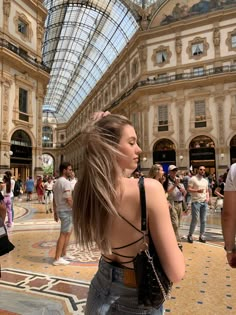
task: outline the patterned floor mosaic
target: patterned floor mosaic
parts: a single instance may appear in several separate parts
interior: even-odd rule
[[[95,247],[89,251],[85,251],[77,247],[73,235],[69,247],[69,253],[76,257],[76,261],[67,266],[52,266],[56,242],[59,232],[59,224],[53,221],[53,215],[45,213],[45,206],[34,201],[29,203],[23,202],[15,204],[15,225],[9,232],[9,236],[15,247],[14,251],[7,255],[0,257],[1,270],[0,285],[0,315],[30,315],[45,315],[60,314],[84,314],[84,309],[86,302],[86,298],[90,281],[97,269],[97,264],[100,253]],[[186,261],[186,274],[184,279],[173,287],[171,299],[165,302],[166,314],[185,315],[219,315],[236,314],[236,271],[228,267],[226,262],[220,225],[220,213],[209,213],[208,217],[207,234],[208,243],[203,244],[196,241],[192,244],[186,243],[186,236],[188,232],[190,216],[183,217],[181,231],[183,238],[184,253]],[[194,237],[198,238],[198,229]]]

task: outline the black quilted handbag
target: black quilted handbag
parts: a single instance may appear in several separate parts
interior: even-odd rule
[[[168,278],[165,273],[162,267],[154,246],[150,233],[149,234],[149,243],[135,258],[134,262],[134,266],[136,278],[136,282],[138,289],[138,301],[139,305],[158,308],[162,305],[164,301],[170,297],[170,293],[172,286],[172,282]],[[139,181],[141,208],[142,219],[141,222],[141,230],[145,233],[147,224],[146,217],[146,201],[145,197],[144,180],[142,176]]]
[[[14,249],[15,247],[9,240],[6,228],[2,219],[1,217],[0,219],[0,256],[1,256],[8,253]]]

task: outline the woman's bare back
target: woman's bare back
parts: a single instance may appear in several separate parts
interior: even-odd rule
[[[122,264],[126,267],[132,268],[134,263],[124,263],[131,261],[136,255],[142,247],[143,241],[143,233],[140,232],[141,228],[141,216],[140,199],[139,192],[138,179],[128,178],[123,178],[122,181],[122,186],[123,192],[122,197],[118,211],[122,217],[116,217],[113,221],[110,230],[108,237],[110,239],[113,251],[113,255],[104,255],[111,260]],[[126,222],[123,217],[132,224]],[[134,225],[134,227],[131,226],[131,224]],[[135,226],[137,230],[134,228]],[[126,246],[130,244],[130,246]],[[121,257],[126,256],[128,257]]]

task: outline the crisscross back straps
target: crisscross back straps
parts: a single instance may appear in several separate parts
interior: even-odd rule
[[[140,196],[141,212],[141,229],[142,231],[146,231],[147,226],[146,213],[146,200],[145,193],[144,182],[144,178],[145,177],[141,176],[138,183],[139,185]]]

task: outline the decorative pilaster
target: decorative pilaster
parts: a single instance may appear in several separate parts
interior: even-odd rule
[[[225,134],[224,115],[224,102],[225,96],[223,95],[216,95],[215,98],[214,98],[217,110],[218,122],[217,127],[218,125],[218,130],[217,130],[219,146],[222,147],[226,146],[225,145]],[[223,90],[223,86],[216,86],[216,89],[219,91]]]
[[[2,110],[2,128],[1,126],[2,132],[2,141],[8,141],[9,127],[9,111],[10,107],[9,102],[9,92],[11,83],[9,81],[5,81],[3,84],[3,94],[2,105],[3,103]]]
[[[142,75],[145,71],[146,73],[147,67],[147,44],[148,43],[144,42],[138,47],[138,51],[141,68],[141,71],[140,71]]]
[[[213,31],[213,40],[215,51],[215,55],[216,59],[218,57],[220,57],[220,43],[221,39],[220,35],[220,31],[218,27],[215,27]]]
[[[44,30],[43,26],[39,21],[37,24],[37,55],[40,56],[41,56],[42,52],[41,54],[42,48],[42,43]]]
[[[148,131],[149,123],[148,110],[146,106],[145,107],[145,108],[143,112],[142,111],[143,128],[143,139],[141,140],[143,140],[142,144],[143,142],[143,146],[142,148],[145,153],[148,153],[149,151],[149,140]]]
[[[179,36],[176,37],[175,46],[177,61],[177,66],[181,65],[181,58],[182,48],[182,44],[181,37]],[[178,68],[177,71],[178,73]]]
[[[8,29],[8,23],[11,7],[11,0],[3,0],[3,26],[5,33]]]
[[[179,134],[178,136],[179,140],[179,149],[183,150],[184,148],[185,150],[185,134],[184,125],[185,127],[184,118],[184,111],[185,101],[184,96],[183,98],[184,92],[181,90],[177,92],[176,100],[176,104],[178,111],[178,116]]]

